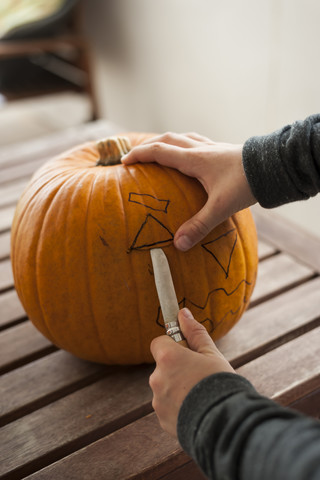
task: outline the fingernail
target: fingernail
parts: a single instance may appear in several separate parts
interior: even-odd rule
[[[175,244],[178,249],[184,251],[188,250],[193,246],[191,240],[186,235],[182,235],[176,240]]]
[[[190,320],[194,318],[193,315],[190,310],[186,307],[185,306],[182,310],[183,313],[186,318],[190,319]]]

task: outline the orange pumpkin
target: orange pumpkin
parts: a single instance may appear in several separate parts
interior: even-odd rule
[[[12,227],[11,255],[16,289],[25,310],[36,327],[56,345],[84,359],[109,364],[135,364],[153,361],[149,348],[152,339],[165,333],[154,280],[150,252],[154,245],[164,249],[171,269],[179,305],[189,307],[197,320],[203,324],[214,339],[224,336],[241,316],[248,304],[255,282],[257,266],[257,241],[255,227],[249,209],[239,212],[214,229],[202,242],[187,252],[177,251],[173,245],[173,236],[178,227],[200,209],[208,197],[199,182],[172,169],[153,164],[115,165],[100,165],[99,159],[107,143],[90,142],[75,148],[46,163],[34,175],[18,203]],[[148,135],[128,134],[130,141],[134,145],[143,141]]]

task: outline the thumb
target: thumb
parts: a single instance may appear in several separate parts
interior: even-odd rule
[[[222,212],[219,212],[212,204],[209,199],[200,211],[179,227],[175,235],[174,244],[177,249],[183,251],[187,251],[209,234],[211,230],[225,219]]]
[[[179,311],[178,316],[179,323],[183,334],[184,335],[191,350],[204,354],[209,355],[216,354],[218,350],[213,341],[209,335],[205,327],[195,320],[190,310],[186,308],[184,308]]]

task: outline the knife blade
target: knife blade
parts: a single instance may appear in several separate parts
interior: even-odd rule
[[[150,250],[156,287],[165,325],[167,335],[168,335],[175,341],[184,346],[189,347],[180,329],[178,318],[179,306],[176,295],[167,257],[161,248],[155,248]]]

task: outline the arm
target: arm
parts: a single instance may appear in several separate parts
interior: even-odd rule
[[[186,452],[192,456],[208,477],[217,480],[227,478],[231,480],[308,480],[320,478],[320,423],[313,419],[303,416],[292,410],[281,407],[270,400],[259,395],[244,378],[224,373],[220,373],[202,380],[189,394],[185,400],[180,411],[178,425],[179,441]]]
[[[172,435],[177,436],[182,446],[188,454],[192,456],[208,477],[217,480],[227,478],[231,480],[316,480],[320,474],[320,423],[276,404],[267,398],[260,396],[246,379],[237,375],[227,361],[218,350],[202,325],[195,321],[186,308],[179,312],[180,325],[191,349],[183,348],[164,335],[152,341],[151,350],[158,365],[150,378],[150,384],[154,394],[153,405],[162,427]]]
[[[243,163],[246,176],[254,195],[263,207],[270,208],[298,200],[304,200],[316,195],[320,190],[320,114],[311,116],[304,120],[285,127],[269,135],[261,137],[253,137],[246,142],[243,149]]]
[[[168,134],[152,139],[144,144],[133,149],[122,161],[127,165],[136,162],[157,162],[163,165],[175,168],[187,175],[195,177],[201,182],[208,194],[208,201],[201,211],[179,228],[175,235],[175,246],[182,250],[187,250],[202,239],[213,228],[235,212],[251,205],[258,201],[263,207],[273,207],[296,200],[306,199],[320,192],[320,114],[311,116],[305,120],[293,124],[264,137],[252,137],[243,145],[236,145],[217,143],[195,134],[180,135]]]

